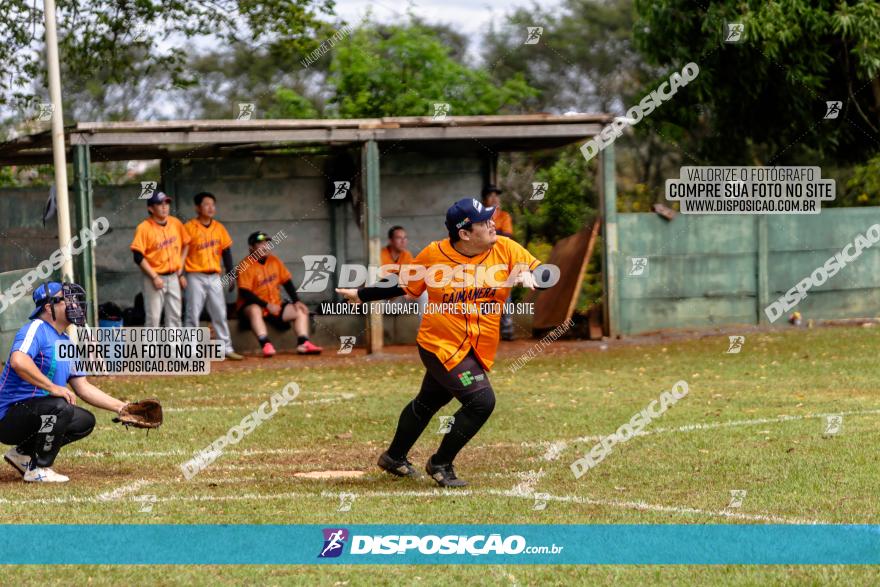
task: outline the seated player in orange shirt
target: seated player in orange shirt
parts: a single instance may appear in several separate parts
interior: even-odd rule
[[[408,268],[402,268],[399,278],[393,276],[372,287],[335,290],[353,303],[368,302],[406,294],[410,298],[416,298],[427,290],[430,310],[424,314],[417,338],[418,352],[426,370],[419,394],[401,411],[396,433],[387,451],[379,457],[378,467],[396,476],[413,477],[418,475],[406,456],[435,414],[455,397],[461,404],[450,431],[445,434],[437,451],[426,463],[426,472],[442,487],[460,487],[467,484],[454,473],[453,459],[489,418],[495,406],[495,396],[487,374],[493,364],[498,345],[501,304],[507,299],[510,286],[517,282],[534,290],[535,280],[532,273],[541,263],[525,249],[509,238],[497,236],[493,220],[494,208],[484,206],[476,199],[464,198],[448,209],[446,219],[449,238],[433,242],[420,252]],[[454,274],[455,270],[469,275],[471,279],[444,278],[443,273]]]
[[[250,255],[242,264],[255,260],[246,265],[239,274],[237,280],[239,292],[237,304],[239,320],[243,323],[247,321],[261,345],[263,357],[271,357],[277,353],[267,335],[266,321],[280,330],[288,330],[292,322],[298,338],[297,353],[302,354],[318,354],[323,350],[309,341],[308,330],[309,310],[299,299],[291,275],[281,260],[270,254],[270,237],[259,230],[248,237]],[[282,299],[279,288],[284,288],[291,300],[287,302]]]
[[[379,277],[383,278],[393,274],[399,274],[402,266],[406,266],[412,263],[413,257],[411,253],[406,248],[408,241],[407,233],[403,227],[398,225],[391,228],[388,232],[388,244],[380,250],[380,260]],[[396,298],[390,303],[401,302],[406,302],[402,295],[400,298]]]
[[[380,252],[380,257],[381,267],[379,273],[381,277],[385,277],[393,273],[396,274],[400,272],[401,265],[406,265],[411,263],[413,259],[412,255],[406,248],[408,240],[407,234],[405,230],[402,226],[393,226],[388,232],[388,244]]]

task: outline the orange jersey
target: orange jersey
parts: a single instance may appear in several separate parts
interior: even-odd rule
[[[498,208],[493,215],[493,220],[497,231],[512,235],[513,233],[513,222],[510,214]]]
[[[384,277],[390,274],[397,274],[400,270],[400,266],[410,264],[414,259],[411,253],[407,250],[403,250],[396,261],[392,257],[390,246],[382,247],[380,254],[380,262],[382,266],[393,265],[394,267],[386,268],[380,271],[380,276]]]
[[[242,264],[250,262],[239,274],[237,280],[238,288],[248,290],[266,302],[279,305],[283,302],[279,289],[281,285],[293,278],[281,260],[270,254],[265,257],[265,265],[250,258],[246,259]],[[245,302],[239,295],[237,307],[242,307]]]
[[[161,274],[166,274],[179,271],[182,265],[181,254],[184,247],[192,240],[183,225],[177,218],[169,216],[164,226],[159,224],[151,217],[146,219],[137,226],[133,240],[130,246],[131,250],[141,252],[155,272]]]
[[[422,320],[417,339],[418,344],[438,357],[448,370],[452,370],[473,349],[480,363],[488,370],[493,365],[499,338],[501,307],[508,297],[511,287],[498,286],[506,281],[513,270],[534,270],[541,262],[519,244],[507,237],[499,236],[492,250],[475,257],[466,257],[455,250],[448,239],[433,242],[420,252],[411,265],[412,269],[405,267],[401,270],[400,279],[401,286],[409,294],[416,297],[428,290],[428,306]],[[473,276],[469,285],[462,285],[467,278],[453,276],[446,284],[438,283],[444,270],[430,269],[436,266],[445,266]],[[428,269],[422,276],[415,275],[418,268]],[[455,305],[456,311],[445,311]]]
[[[221,273],[221,252],[232,245],[232,240],[223,224],[216,220],[212,220],[208,227],[204,226],[197,218],[193,218],[184,225],[187,232],[191,238],[191,242],[185,264],[186,272],[203,273]]]

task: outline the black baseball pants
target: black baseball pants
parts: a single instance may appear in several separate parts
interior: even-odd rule
[[[461,402],[461,407],[455,414],[451,428],[445,434],[436,453],[432,456],[432,462],[437,465],[451,464],[459,452],[487,421],[495,407],[495,396],[487,375],[472,351],[452,371],[448,371],[434,354],[419,346],[419,353],[426,370],[419,393],[401,412],[396,432],[388,451],[389,456],[396,459],[404,459],[437,412],[454,398]]]
[[[0,443],[17,446],[22,454],[29,455],[37,467],[51,467],[61,448],[65,445],[87,437],[94,430],[96,419],[88,410],[69,404],[65,399],[54,396],[42,396],[17,403],[10,406],[0,424]]]

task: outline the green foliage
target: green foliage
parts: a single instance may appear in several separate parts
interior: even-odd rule
[[[48,187],[55,184],[54,165],[45,164],[43,165],[9,166],[0,166],[0,188]],[[119,185],[133,181],[131,175],[125,163],[117,161],[105,162],[93,162],[90,169],[93,185]],[[73,178],[73,164],[69,162],[67,168],[68,179]]]
[[[863,165],[856,166],[853,170],[851,176],[845,183],[845,190],[838,189],[838,205],[870,206],[880,206],[880,156],[875,156]]]
[[[505,157],[499,163],[499,178],[505,190],[501,205],[513,213],[516,238],[540,259],[547,261],[554,244],[590,225],[598,214],[598,197],[595,166],[585,165],[578,147],[570,147],[560,151]],[[584,311],[601,299],[602,285],[601,262],[601,247],[597,245],[587,267],[587,271],[576,308]],[[547,182],[549,187],[543,200],[531,200],[533,182]]]
[[[502,80],[522,71],[529,84],[540,90],[540,94],[528,100],[527,105],[534,111],[567,112],[609,112],[620,114],[641,99],[648,85],[666,72],[666,68],[649,64],[634,46],[632,30],[637,17],[632,0],[564,0],[557,6],[534,6],[514,10],[499,30],[490,30],[485,42],[484,57],[494,78]],[[640,182],[652,188],[638,193],[639,201],[634,203],[643,210],[650,206],[669,171],[680,166],[681,152],[669,144],[664,133],[639,131],[637,126],[634,137],[629,133],[618,140],[618,171],[623,182]],[[524,45],[527,28],[539,24],[544,28],[538,44]],[[583,159],[570,159],[572,165],[583,166]],[[542,161],[541,165],[551,165],[555,159],[551,157]]]
[[[876,150],[876,144],[867,135],[879,127],[880,94],[863,91],[880,69],[880,7],[875,0],[852,2],[789,0],[729,0],[696,6],[688,0],[634,0],[640,17],[634,29],[637,45],[647,59],[672,71],[692,61],[698,64],[701,74],[672,100],[652,114],[642,133],[658,125],[669,137],[682,144],[682,150],[714,164],[793,164],[814,155],[831,161],[848,161]],[[723,43],[724,24],[741,21],[746,27],[742,43]],[[823,120],[826,100],[844,100],[844,111],[838,120]]]
[[[516,110],[521,102],[537,93],[519,74],[500,84],[494,84],[486,70],[471,68],[451,56],[451,50],[437,39],[431,31],[413,20],[408,25],[383,27],[370,22],[358,28],[334,49],[327,83],[332,93],[328,114],[345,118],[399,116],[431,116],[434,112],[433,103],[444,102],[450,104],[449,115],[494,114]]]
[[[90,82],[136,90],[138,86],[131,76],[146,76],[162,71],[163,81],[169,85],[192,82],[185,74],[185,61],[192,51],[192,39],[208,34],[224,45],[245,45],[253,49],[268,46],[278,55],[291,59],[314,48],[316,40],[324,37],[325,24],[317,18],[319,13],[330,14],[334,5],[332,0],[201,0],[157,2],[150,0],[119,0],[111,4],[78,0],[58,0],[56,13],[60,52],[70,78],[80,82],[72,91],[81,91]],[[44,35],[42,4],[23,0],[6,0],[0,14],[0,106],[14,104],[26,110],[43,93],[45,66],[42,44]],[[96,92],[100,89],[93,85],[91,91]]]
[[[551,166],[543,168],[536,173],[536,181],[548,182],[548,194],[533,211],[525,208],[523,218],[534,236],[552,244],[589,226],[598,215],[599,201],[596,180],[595,167],[584,164],[582,155],[577,148],[572,147],[562,151]],[[576,307],[580,311],[586,311],[594,303],[602,300],[601,246],[597,246],[588,264]]]
[[[646,212],[650,211],[650,205],[645,202],[654,202],[655,198],[650,189],[645,183],[637,183],[630,189],[621,189],[622,186],[618,186],[618,211],[623,212]]]
[[[593,253],[588,262],[576,307],[578,311],[586,312],[592,305],[602,303],[604,286],[603,283],[602,260],[602,254],[603,248],[601,236],[598,236],[594,245]]]
[[[12,166],[0,166],[0,188],[9,187],[17,187],[18,185],[15,170]]]
[[[318,113],[311,101],[292,90],[287,88],[279,88],[275,93],[275,103],[266,111],[266,118],[293,119],[303,119],[318,118]]]
[[[54,183],[54,165],[39,165],[37,166],[0,166],[0,188],[48,186]]]
[[[242,43],[234,46],[217,48],[208,53],[192,56],[186,67],[194,81],[181,89],[184,99],[180,101],[187,106],[186,116],[192,118],[222,119],[231,117],[235,103],[241,102],[254,102],[258,118],[279,118],[283,112],[300,113],[314,111],[319,112],[323,107],[320,79],[326,73],[327,59],[320,59],[305,69],[300,62],[308,53],[303,53],[291,56],[271,48],[254,49]],[[307,108],[294,95],[302,96],[312,105],[312,109]],[[327,30],[326,35],[332,36],[335,32]],[[287,90],[279,92],[279,87]]]
[[[860,77],[873,80],[880,72],[880,4],[874,1],[865,1],[852,5],[840,2],[837,6],[837,11],[832,14],[832,25],[834,32],[840,34],[851,48],[850,52],[856,62]]]
[[[186,65],[187,82],[178,84],[179,90],[175,106],[181,110],[184,118],[226,118],[230,116],[231,105],[238,101],[254,102],[259,118],[304,117],[322,118],[326,109],[327,89],[327,73],[333,58],[339,38],[349,33],[343,23],[339,23],[334,31],[328,26],[314,42],[320,47],[321,42],[329,51],[312,61],[307,50],[293,55],[274,46],[254,48],[242,43],[214,48],[209,52],[193,55]],[[448,48],[452,59],[462,61],[467,49],[467,37],[446,25],[424,23],[413,15],[412,20]],[[384,30],[382,25],[376,25],[380,31]]]
[[[559,153],[556,159],[550,161],[550,166],[540,168],[535,174],[533,182],[548,182],[547,193],[543,200],[524,200],[519,207],[520,227],[518,231],[527,243],[533,240],[553,243],[578,231],[589,223],[597,214],[598,197],[595,185],[595,172],[592,166],[584,164],[583,157],[577,148],[571,147]]]
[[[484,57],[494,78],[504,81],[523,71],[527,83],[541,90],[539,94],[527,103],[533,110],[607,112],[620,103],[629,103],[641,91],[643,82],[655,74],[636,50],[632,41],[632,30],[636,17],[631,0],[563,0],[559,6],[533,6],[513,10],[502,27],[490,30],[485,41]],[[539,24],[544,29],[538,43],[525,46],[527,28]]]

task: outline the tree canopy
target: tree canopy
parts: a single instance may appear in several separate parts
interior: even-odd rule
[[[334,0],[119,0],[111,4],[81,0],[58,0],[56,13],[60,53],[68,79],[81,80],[82,85],[96,79],[107,86],[138,87],[131,81],[159,72],[159,81],[168,87],[195,82],[184,67],[194,45],[200,39],[207,44],[230,45],[245,45],[251,48],[270,48],[275,54],[293,59],[312,50],[331,28],[320,16],[332,14]],[[38,101],[37,96],[44,96],[45,78],[43,10],[41,3],[24,0],[6,0],[0,15],[0,105],[16,107]],[[79,91],[81,87],[69,88],[64,91]]]
[[[502,82],[495,82],[483,68],[469,66],[453,57],[452,48],[441,42],[430,29],[415,21],[404,25],[384,26],[368,23],[358,28],[334,50],[326,83],[329,91],[328,106],[333,115],[345,118],[395,116],[418,116],[433,115],[436,102],[450,104],[448,115],[487,114],[521,111],[521,101],[538,94],[524,80],[522,75],[517,74]]]
[[[701,74],[686,89],[651,116],[651,123],[670,123],[670,139],[686,144],[685,150],[714,164],[783,164],[805,158],[850,161],[864,160],[878,142],[870,137],[880,126],[880,83],[875,79],[880,69],[880,4],[874,0],[842,2],[829,0],[725,0],[704,5],[686,0],[634,0],[638,16],[633,34],[638,48],[650,63],[673,70],[691,61],[698,63]],[[744,24],[744,34],[739,43],[724,43],[724,25],[730,23]],[[838,119],[825,120],[826,101],[842,101],[844,110]]]

